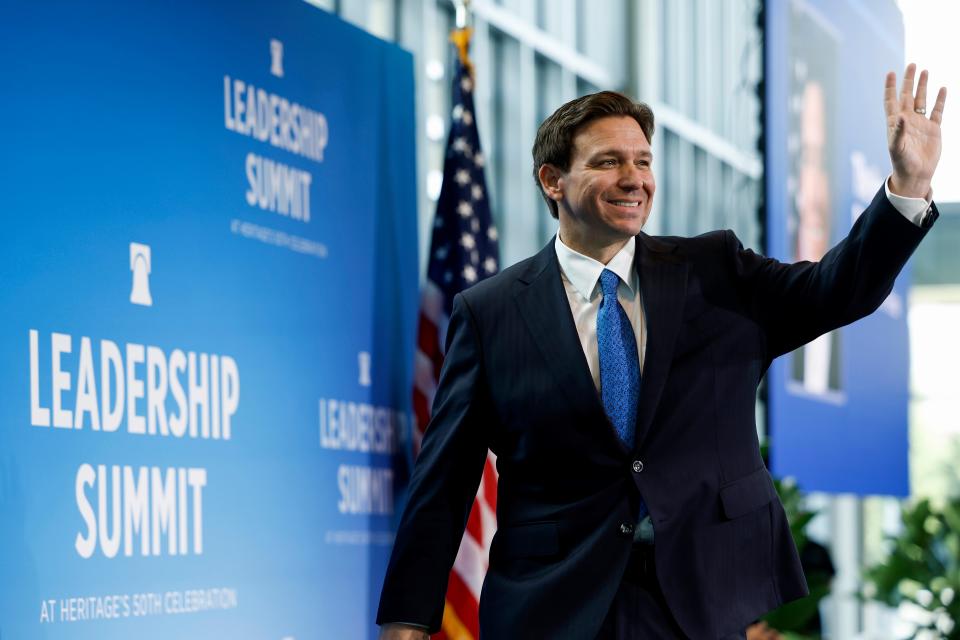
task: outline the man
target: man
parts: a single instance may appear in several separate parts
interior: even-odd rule
[[[784,513],[760,456],[754,420],[755,390],[772,359],[826,332],[873,312],[889,293],[896,276],[938,214],[930,201],[930,183],[940,155],[940,130],[945,88],[926,118],[926,71],[913,94],[915,66],[909,65],[898,97],[893,73],[887,75],[884,98],[893,172],[845,240],[816,263],[782,264],[743,249],[732,232],[716,232],[693,238],[653,238],[641,232],[656,194],[650,147],[654,118],[649,108],[612,91],[586,96],[563,105],[540,126],[533,151],[537,181],[559,225],[559,236],[538,254],[465,291],[454,300],[443,371],[384,584],[378,616],[384,640],[422,639],[440,627],[447,576],[457,551],[488,447],[498,456],[498,526],[480,604],[480,628],[485,639],[518,638],[742,638],[747,625],[767,611],[806,593],[806,586]]]

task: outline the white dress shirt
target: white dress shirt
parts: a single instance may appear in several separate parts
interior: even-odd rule
[[[889,188],[890,177],[884,183],[886,196],[892,205],[906,218],[917,226],[922,226],[928,216],[932,211],[931,204],[933,194],[931,189],[925,198],[915,198],[900,196],[892,193]]]
[[[605,268],[619,276],[617,296],[633,327],[636,338],[641,374],[646,350],[646,327],[637,272],[632,266],[636,250],[636,238],[631,237],[620,251],[605,265],[568,247],[557,233],[555,248],[560,266],[562,280],[578,334],[596,389],[600,391],[600,375],[598,345],[596,329],[598,311],[602,298],[599,277]]]

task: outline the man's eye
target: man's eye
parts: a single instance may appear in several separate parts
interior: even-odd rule
[[[612,159],[605,159],[600,162],[601,166],[614,166],[616,163],[616,161]]]

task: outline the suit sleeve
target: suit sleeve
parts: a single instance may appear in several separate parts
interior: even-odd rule
[[[432,634],[440,629],[448,577],[459,547],[471,506],[477,491],[487,453],[486,420],[490,412],[483,372],[482,355],[473,316],[466,301],[459,293],[455,298],[448,328],[446,353],[433,406],[432,418],[425,432],[420,453],[411,478],[408,501],[402,516],[384,582],[377,619],[378,624],[403,621],[428,626]]]
[[[910,222],[894,208],[881,188],[872,202],[855,223],[847,237],[825,254],[820,261],[785,264],[744,249],[732,232],[727,232],[727,254],[731,258],[741,297],[752,315],[765,330],[768,362],[780,355],[791,351],[825,333],[870,314],[879,307],[892,290],[896,278],[928,230]]]

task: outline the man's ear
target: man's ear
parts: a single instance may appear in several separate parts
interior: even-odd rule
[[[563,198],[563,179],[562,181],[563,172],[554,165],[545,163],[538,169],[538,177],[541,185],[548,198],[558,202]]]

